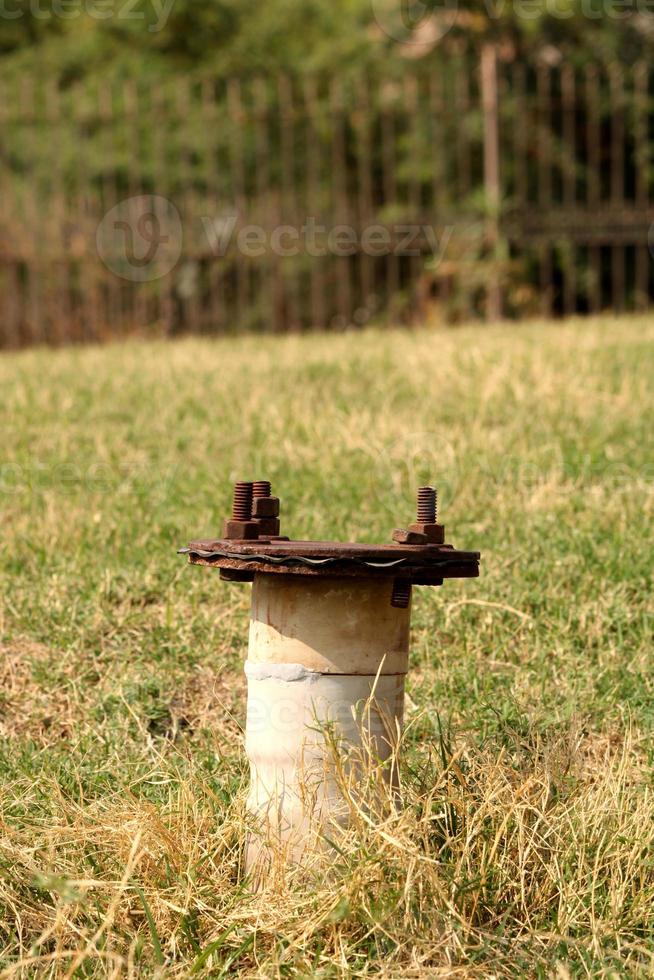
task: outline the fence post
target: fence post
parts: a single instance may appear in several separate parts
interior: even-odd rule
[[[499,270],[500,235],[499,218],[501,191],[500,180],[499,131],[497,57],[495,45],[490,41],[482,45],[480,66],[484,145],[484,188],[487,211],[486,223],[488,240],[493,257],[493,268],[487,291],[486,318],[490,321],[502,318],[502,300]]]

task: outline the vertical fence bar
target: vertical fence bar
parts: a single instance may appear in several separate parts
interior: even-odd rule
[[[465,200],[471,189],[472,179],[470,153],[470,144],[466,126],[470,109],[470,81],[467,70],[467,65],[458,58],[453,64],[455,75],[454,80],[455,104],[458,121],[456,128],[456,151],[458,184],[457,189],[458,195]]]
[[[514,169],[513,196],[518,207],[522,212],[527,204],[528,190],[528,145],[530,128],[529,110],[527,102],[527,84],[525,63],[517,62],[513,66],[511,75],[512,81],[514,110],[513,117],[513,157]]]
[[[66,218],[64,173],[60,154],[54,154],[50,172],[49,197],[47,207],[48,219],[45,237],[46,242],[47,264],[45,271],[49,296],[49,318],[51,326],[50,340],[58,345],[65,343],[68,338],[69,309],[67,283],[67,265],[63,234]],[[46,121],[49,139],[58,130],[62,123],[61,112],[61,102],[58,82],[57,78],[49,78],[46,89]]]
[[[419,286],[423,260],[422,255],[417,253],[418,227],[421,217],[421,185],[419,169],[421,160],[420,148],[418,83],[415,75],[406,75],[404,82],[404,102],[408,117],[407,124],[405,166],[407,167],[407,195],[406,206],[408,223],[412,227],[409,251],[415,254],[408,255],[409,302],[411,315],[424,315],[425,310],[419,308]]]
[[[337,225],[348,227],[348,218],[349,212],[346,173],[346,154],[343,91],[339,78],[333,78],[330,85],[330,101],[332,141],[331,146],[331,165],[332,207],[333,227]],[[337,306],[342,326],[347,326],[352,320],[352,301],[350,281],[350,257],[344,254],[335,257],[337,293]]]
[[[359,81],[356,93],[356,106],[354,116],[354,124],[356,133],[357,199],[358,229],[361,243],[359,251],[359,287],[364,318],[368,319],[375,307],[374,290],[374,260],[369,253],[369,247],[365,236],[366,230],[374,221],[374,211],[372,177],[371,120],[371,110],[368,86],[369,82],[368,76],[364,75]]]
[[[143,159],[144,149],[142,142],[140,94],[137,79],[131,78],[125,81],[123,88],[123,120],[125,128],[127,155],[129,163],[127,184],[130,197],[140,197],[143,193]],[[147,296],[150,284],[146,281],[132,283],[128,294],[130,299],[129,326],[141,329],[147,324],[148,316]],[[139,215],[144,213],[143,202],[139,206]]]
[[[97,96],[98,123],[104,152],[98,180],[98,190],[101,214],[105,216],[118,201],[116,178],[113,99],[113,90],[110,82],[101,82]],[[116,323],[120,322],[120,288],[116,275],[102,262],[102,256],[98,256],[98,272],[102,293],[102,318],[109,331],[113,332]]]
[[[306,164],[305,175],[305,199],[307,216],[315,220],[316,226],[322,224],[323,212],[321,173],[321,152],[322,134],[320,125],[319,102],[315,77],[306,77],[303,86],[303,103],[305,123],[304,151]],[[325,255],[316,254],[309,257],[310,265],[310,294],[311,324],[314,329],[325,329],[328,321],[325,290]],[[324,248],[324,241],[317,242],[314,251],[319,252]]]
[[[229,133],[230,185],[232,189],[232,203],[236,216],[237,226],[249,223],[248,204],[245,187],[245,173],[243,144],[244,118],[240,80],[233,78],[227,82],[227,115],[230,129]],[[229,260],[234,262],[235,270],[236,300],[235,323],[236,329],[240,332],[246,324],[248,305],[248,279],[249,269],[246,257],[240,253],[237,243],[233,241],[230,249]]]
[[[552,207],[552,145],[551,122],[551,70],[548,64],[539,63],[537,67],[538,128],[538,203],[541,208],[548,209]]]
[[[481,85],[484,128],[484,186],[487,214],[487,238],[494,261],[495,268],[492,273],[487,292],[486,316],[489,321],[498,320],[502,315],[502,299],[498,265],[500,236],[499,217],[501,188],[500,180],[499,132],[497,55],[494,44],[485,44],[482,49],[481,58]]]
[[[537,67],[537,102],[538,136],[537,150],[538,156],[538,204],[541,211],[547,213],[551,211],[552,203],[551,104],[551,73],[548,65],[541,63]],[[541,302],[541,312],[544,317],[551,317],[553,312],[553,266],[551,242],[545,241],[539,245],[539,255]]]
[[[517,241],[512,242],[512,252],[525,262],[529,246],[525,249],[519,238],[526,217],[529,192],[529,143],[531,135],[531,108],[527,95],[527,72],[525,62],[515,62],[511,70],[510,79],[513,98],[512,105],[512,139],[506,143],[510,147],[513,166],[513,179],[511,187],[513,202],[518,217],[517,230]]]
[[[66,212],[66,225],[64,235],[64,252],[66,257],[67,289],[70,307],[70,313],[68,335],[70,341],[79,341],[84,339],[80,328],[78,258],[71,247],[73,238],[79,226],[79,169],[76,146],[76,155],[75,162],[69,165],[67,176]],[[75,108],[77,100],[71,100],[69,96],[64,104],[64,113],[66,117],[66,122],[73,140],[77,143],[77,112]]]
[[[102,285],[103,275],[102,263],[97,253],[96,243],[97,229],[104,216],[101,187],[101,163],[96,163],[89,137],[85,135],[88,148],[88,164],[82,168],[85,176],[84,209],[85,226],[84,232],[89,242],[89,247],[84,256],[80,289],[84,296],[84,317],[86,325],[86,337],[96,342],[106,340],[111,334],[111,327],[105,316]],[[86,119],[83,125],[86,135],[100,124],[100,107],[97,88],[88,88],[86,94]]]
[[[170,147],[170,121],[174,116],[171,109],[167,106],[166,97],[171,92],[163,85],[153,87],[152,109],[153,117],[153,187],[155,195],[170,198],[176,207],[180,203],[177,197],[176,175],[170,160],[171,156]],[[156,281],[155,288],[157,316],[166,335],[171,335],[181,328],[181,321],[178,298],[175,287],[175,270],[171,270],[167,275]],[[176,161],[176,154],[173,147],[174,158]]]
[[[261,321],[264,330],[269,331],[273,328],[275,300],[274,289],[274,270],[270,249],[270,206],[271,200],[270,177],[270,150],[268,124],[268,91],[264,79],[259,76],[254,79],[252,86],[253,112],[253,121],[254,131],[253,136],[255,167],[255,190],[258,202],[257,219],[266,232],[266,243],[264,255],[260,259],[258,285],[260,291]]]
[[[174,188],[173,202],[179,211],[185,235],[182,265],[175,291],[175,298],[179,313],[179,325],[186,332],[195,332],[201,327],[201,306],[199,296],[198,257],[194,242],[191,237],[194,217],[194,165],[192,148],[185,134],[191,130],[194,108],[190,78],[184,77],[176,81],[173,108],[175,116],[175,134],[179,140],[174,157],[168,157],[167,166],[171,175],[171,183]]]
[[[263,197],[262,213],[268,241],[266,257],[265,281],[268,288],[267,301],[270,305],[270,315],[266,318],[267,327],[274,332],[281,332],[284,324],[284,300],[278,256],[274,254],[270,245],[272,232],[280,223],[279,200],[278,188],[274,186],[271,170],[271,162],[273,151],[271,132],[272,112],[270,104],[271,88],[269,80],[257,76],[254,85],[254,94],[256,129],[255,141],[257,165],[257,187],[259,195]]]
[[[589,65],[586,70],[585,77],[586,112],[586,136],[587,150],[586,154],[587,176],[587,207],[596,214],[599,209],[601,189],[600,177],[601,157],[599,100],[599,73],[595,65]],[[601,253],[599,244],[591,244],[589,248],[590,265],[589,272],[589,307],[591,312],[598,313],[602,305],[601,272]]]
[[[92,150],[90,134],[99,122],[99,104],[96,91],[86,86],[75,100],[76,110],[74,118],[76,129],[75,137],[76,155],[75,165],[78,172],[77,195],[77,232],[86,243],[77,262],[77,304],[81,336],[84,341],[101,342],[108,336],[107,324],[102,311],[101,283],[103,274],[100,258],[97,253],[96,240],[98,226],[104,215],[100,190],[99,167]]]
[[[446,204],[444,162],[443,116],[444,108],[443,78],[436,64],[430,73],[428,81],[428,101],[429,123],[428,131],[431,147],[431,219],[434,226],[443,226],[446,220]],[[443,300],[445,292],[442,281],[438,282],[437,293],[439,303]]]
[[[200,110],[204,132],[207,134],[203,148],[203,175],[204,189],[203,200],[204,208],[201,216],[202,232],[201,246],[202,252],[206,257],[205,279],[206,283],[207,324],[210,331],[220,334],[225,329],[222,257],[216,233],[220,210],[220,190],[218,182],[218,165],[215,135],[219,130],[221,115],[217,110],[215,85],[213,78],[204,78],[201,83]]]
[[[430,134],[432,149],[432,206],[436,221],[442,221],[444,217],[445,203],[443,156],[444,141],[443,136],[443,124],[444,102],[442,78],[435,66],[429,77],[429,88]]]
[[[611,130],[611,167],[610,190],[611,206],[616,212],[624,210],[625,155],[624,84],[624,78],[621,66],[615,63],[609,66],[609,83]],[[626,250],[624,245],[614,242],[611,249],[612,285],[612,304],[615,312],[623,313],[626,303]]]
[[[3,288],[3,302],[0,320],[0,347],[18,348],[24,341],[23,331],[24,311],[19,271],[20,255],[20,243],[14,240],[10,242],[4,255],[0,254],[0,278]],[[5,159],[0,159],[1,174],[0,193],[0,218],[4,226],[10,230],[13,239],[21,223],[16,202],[16,195],[11,171]],[[5,139],[14,121],[10,107],[14,105],[8,83],[4,81],[0,94],[0,131]]]
[[[381,150],[384,224],[388,225],[388,215],[392,212],[397,201],[396,156],[396,137],[395,100],[396,96],[394,84],[383,85],[380,94]],[[395,313],[395,302],[399,293],[400,275],[398,260],[393,241],[386,259],[387,290],[386,295],[389,312]]]
[[[576,165],[577,161],[576,128],[575,74],[572,65],[564,63],[561,69],[562,125],[561,157],[562,179],[562,199],[564,210],[574,211],[576,203]],[[578,255],[575,241],[573,240],[564,246],[561,254],[563,277],[563,312],[568,317],[576,312],[576,274]]]
[[[27,247],[24,271],[26,282],[26,309],[30,343],[43,343],[47,339],[44,320],[41,290],[44,262],[40,209],[38,195],[41,185],[42,175],[39,170],[35,176],[33,169],[30,175],[24,177],[25,182],[23,192],[25,221],[26,227],[32,229],[31,241]],[[26,75],[21,79],[20,100],[22,124],[28,123],[30,128],[29,145],[34,146],[34,129],[37,121],[36,104],[37,93],[35,80]],[[32,160],[39,160],[35,151],[31,156]]]
[[[280,156],[281,166],[281,223],[292,226],[297,229],[297,211],[294,192],[295,182],[294,137],[295,126],[292,85],[289,76],[283,73],[278,80],[280,139],[281,152]],[[299,330],[301,326],[297,272],[297,260],[292,256],[281,256],[281,269],[289,268],[288,274],[283,273],[282,280],[288,313],[287,329]]]
[[[649,183],[649,173],[651,162],[651,149],[648,137],[649,116],[648,109],[649,73],[647,62],[641,61],[634,68],[633,120],[634,138],[635,170],[635,184],[634,193],[636,205],[640,212],[645,212],[649,207],[650,202]],[[648,308],[650,303],[649,271],[652,258],[648,240],[635,245],[635,301],[637,310],[642,312]]]

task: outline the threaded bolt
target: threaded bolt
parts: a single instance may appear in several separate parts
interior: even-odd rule
[[[409,580],[396,579],[393,584],[391,602],[391,606],[395,608],[407,609],[410,603],[412,590],[412,584]]]
[[[241,521],[250,521],[252,514],[253,486],[253,482],[239,482],[234,485],[233,508],[232,520]]]
[[[253,482],[253,498],[263,498],[271,496],[271,485],[270,481],[261,480]]]
[[[419,524],[436,523],[437,519],[437,489],[427,486],[419,489],[417,497],[417,518]]]

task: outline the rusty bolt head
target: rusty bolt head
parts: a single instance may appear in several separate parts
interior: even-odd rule
[[[280,500],[276,497],[269,496],[267,497],[254,497],[252,507],[252,518],[277,518],[280,513]]]
[[[445,539],[445,526],[437,523],[414,523],[409,526],[409,531],[425,535],[429,543],[438,544],[443,544]]]
[[[224,522],[223,533],[223,538],[230,540],[239,540],[256,539],[259,535],[259,527],[257,523],[253,521],[242,521],[230,519]]]
[[[428,537],[424,534],[406,529],[394,529],[392,536],[392,540],[396,543],[404,545],[418,545],[427,544],[429,541]]]

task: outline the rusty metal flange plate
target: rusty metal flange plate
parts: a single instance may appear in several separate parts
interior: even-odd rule
[[[183,554],[188,554],[190,563],[214,566],[244,576],[255,572],[283,574],[325,576],[389,576],[406,579],[416,584],[440,585],[445,578],[466,578],[479,576],[479,552],[456,551],[451,545],[380,545],[334,542],[288,541],[259,539],[244,541],[217,539],[191,542],[188,548],[179,550]]]

